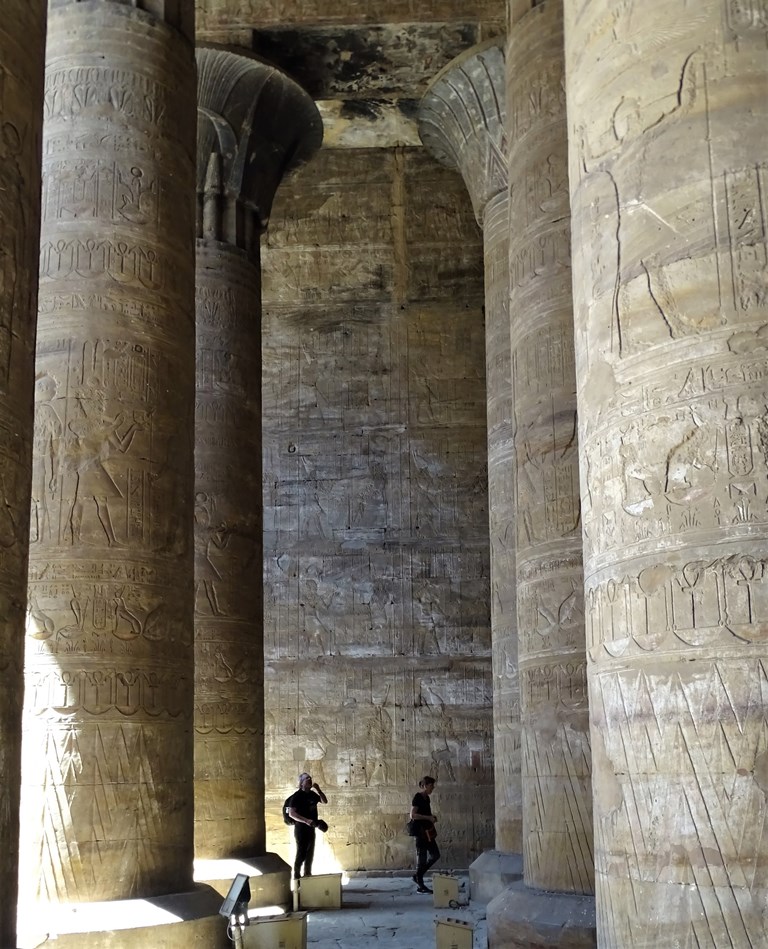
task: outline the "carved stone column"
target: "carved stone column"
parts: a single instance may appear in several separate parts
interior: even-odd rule
[[[4,7],[0,28],[0,278],[0,475],[3,487],[3,505],[0,520],[0,597],[2,601],[2,622],[0,626],[0,878],[0,946],[16,946],[16,900],[18,877],[18,847],[23,679],[24,608],[27,570],[30,481],[32,446],[32,406],[40,199],[39,190],[46,10],[45,0],[13,0]]]
[[[753,947],[768,945],[768,756],[766,710],[768,639],[768,202],[768,6],[764,0],[654,0],[634,7],[605,0],[580,0],[567,4],[567,46],[574,273],[590,687],[594,757],[597,908],[601,946],[633,949],[674,946]]]
[[[322,123],[314,102],[298,85],[276,69],[256,60],[218,50],[198,49],[197,256],[196,299],[197,324],[197,364],[195,458],[195,638],[195,827],[196,877],[231,883],[220,861],[233,857],[247,858],[254,869],[251,892],[264,903],[282,903],[290,899],[288,866],[272,855],[265,855],[263,626],[262,605],[261,348],[260,236],[267,224],[275,191],[286,172],[309,158],[322,143]],[[284,893],[266,892],[265,875],[278,864],[284,868]]]
[[[522,875],[522,811],[520,765],[520,726],[514,555],[514,464],[510,360],[509,285],[509,235],[507,171],[504,149],[505,95],[504,50],[499,39],[469,50],[438,74],[421,102],[418,118],[421,138],[428,150],[443,164],[462,173],[484,236],[489,523],[491,544],[491,611],[494,690],[495,828],[495,850],[484,853],[469,867],[472,899],[488,901]]]
[[[561,0],[546,0],[510,23],[506,61],[510,208],[510,325],[516,471],[516,577],[522,747],[524,884],[515,884],[488,905],[489,946],[563,946],[595,945],[589,726],[586,681],[576,401],[572,315],[563,42]]]
[[[151,897],[192,890],[193,828],[193,595],[194,211],[195,68],[193,50],[193,0],[133,4],[52,0],[48,21],[34,471],[24,731],[21,885],[27,901],[78,906],[76,918],[49,924],[64,934],[70,924],[98,929],[83,903]],[[210,938],[218,941],[221,921],[211,921]],[[132,910],[127,926],[141,926],[140,912]],[[73,937],[79,947],[91,944],[84,934]],[[49,925],[44,914],[34,914],[35,924]],[[115,913],[108,924],[119,929]]]

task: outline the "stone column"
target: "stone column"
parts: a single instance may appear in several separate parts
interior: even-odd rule
[[[513,946],[595,946],[589,728],[586,679],[575,377],[572,314],[562,12],[562,0],[546,0],[519,17],[511,16],[506,61],[507,85],[507,126],[510,192],[510,326],[516,470],[516,575],[522,750],[524,884],[516,884],[490,903],[488,909],[489,946]]]
[[[4,8],[0,28],[0,280],[0,477],[3,487],[3,506],[0,521],[0,596],[2,600],[2,623],[0,627],[0,880],[0,946],[15,946],[21,751],[21,716],[23,689],[24,604],[26,597],[30,479],[32,447],[32,411],[39,227],[39,191],[46,8],[45,0],[13,0]]]
[[[508,268],[509,236],[507,170],[504,150],[505,82],[503,41],[496,40],[473,48],[452,62],[433,80],[420,105],[418,117],[421,140],[437,160],[462,174],[484,237],[489,524],[491,547],[491,613],[494,687],[495,849],[482,854],[469,868],[472,899],[488,901],[522,875],[522,808],[520,766],[520,725],[514,557],[514,454],[513,450]]]
[[[286,75],[259,61],[219,50],[198,49],[197,255],[196,288],[197,362],[195,447],[195,828],[196,876],[230,885],[223,858],[246,858],[253,869],[252,894],[265,903],[281,903],[290,899],[288,866],[273,855],[265,855],[264,779],[264,662],[262,601],[261,334],[260,236],[267,225],[274,195],[284,174],[313,155],[322,142],[322,122],[312,99]],[[285,871],[282,897],[265,884],[265,876],[280,865]]]
[[[594,756],[597,909],[600,944],[606,948],[755,947],[768,945],[768,766],[766,676],[768,665],[768,277],[768,6],[764,0],[653,0],[634,7],[605,0],[578,0],[567,5],[567,52],[576,329],[589,664]]]
[[[64,933],[71,924],[98,929],[83,903],[163,896],[193,889],[193,571],[192,520],[194,368],[194,168],[195,78],[192,0],[146,4],[150,11],[117,2],[52,0],[48,19],[35,437],[24,729],[21,884],[26,903],[80,905],[69,921],[35,912],[33,922]],[[140,926],[140,911],[132,910],[126,925]],[[114,912],[107,917],[109,927],[120,927]],[[87,947],[89,936],[79,935],[75,944]]]

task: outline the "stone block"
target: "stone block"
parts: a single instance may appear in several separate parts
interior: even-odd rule
[[[161,946],[165,949],[229,949],[231,944],[227,934],[227,920],[219,915],[220,895],[209,886],[198,886],[194,891],[144,899],[104,901],[50,906],[27,918],[20,914],[18,926],[18,946],[22,949],[29,949],[54,940],[58,949],[111,949],[117,945],[122,949],[144,949],[149,946]]]
[[[488,949],[593,949],[597,946],[594,896],[589,895],[549,892],[528,887],[521,881],[508,888],[487,905]]]
[[[483,852],[469,867],[469,887],[470,899],[475,902],[488,903],[506,889],[510,885],[523,879],[523,862],[522,855],[518,853],[507,853],[494,850]]]
[[[194,872],[195,881],[208,884],[224,897],[237,873],[248,873],[251,896],[249,908],[273,907],[288,911],[292,905],[290,884],[291,872],[290,866],[275,853],[267,853],[256,857],[246,859],[196,860]]]

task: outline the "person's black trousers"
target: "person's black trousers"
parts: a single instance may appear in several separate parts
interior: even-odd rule
[[[294,835],[297,847],[293,873],[295,879],[300,879],[302,863],[304,867],[304,876],[311,876],[312,872],[312,864],[315,846],[315,837],[316,833],[314,828],[302,823],[296,823],[294,826]]]
[[[417,868],[416,878],[419,885],[424,886],[424,875],[438,860],[440,856],[440,852],[435,840],[428,841],[425,837],[421,836],[416,839]]]

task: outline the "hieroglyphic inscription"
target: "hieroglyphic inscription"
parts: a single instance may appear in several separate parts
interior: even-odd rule
[[[140,672],[133,669],[110,668],[106,666],[96,670],[65,671],[61,670],[32,670],[27,683],[26,703],[32,714],[60,718],[76,713],[103,718],[115,713],[127,718],[138,714],[174,718],[182,715],[187,705],[185,693],[190,687],[189,681],[175,672]]]
[[[86,220],[110,221],[119,224],[157,225],[161,216],[160,190],[162,178],[149,174],[139,165],[99,159],[51,160],[46,162],[43,182],[42,215],[44,222]]]
[[[120,115],[129,125],[135,121],[145,122],[158,126],[163,122],[167,109],[167,90],[164,85],[136,71],[103,67],[91,66],[47,71],[46,75],[44,105],[44,115],[47,122],[62,120],[73,120],[87,112],[92,114],[97,109],[106,107]]]
[[[40,280],[65,280],[71,277],[99,280],[107,277],[119,284],[137,284],[149,290],[182,291],[184,277],[175,266],[170,263],[160,251],[147,244],[128,240],[113,240],[102,238],[84,239],[71,239],[58,238],[42,242],[40,250]]]
[[[614,412],[604,417],[605,425],[587,437],[589,486],[603,486],[585,493],[584,520],[585,548],[592,558],[599,549],[598,563],[607,562],[613,551],[634,544],[639,551],[653,546],[671,530],[677,537],[694,537],[702,530],[729,529],[747,536],[756,524],[764,524],[768,516],[768,491],[764,445],[766,422],[764,401],[748,394],[749,386],[759,386],[768,375],[768,364],[764,356],[747,357],[745,352],[766,349],[760,335],[746,331],[737,334],[721,333],[721,340],[729,345],[733,354],[698,365],[684,364],[669,371],[663,381],[654,374],[644,377],[636,373],[636,385],[622,395]],[[660,454],[648,453],[651,438]]]
[[[645,655],[650,651],[679,651],[691,646],[714,648],[765,641],[768,636],[768,575],[765,559],[738,553],[728,556],[710,559],[705,558],[678,565],[652,562],[637,574],[616,575],[600,582],[590,581],[587,591],[587,627],[588,645],[595,659],[602,650],[613,658]]]
[[[565,94],[562,63],[548,61],[536,74],[525,74],[525,88],[520,95],[512,95],[507,104],[508,137],[510,142],[517,142],[535,127],[537,128],[548,122],[561,121],[565,107]]]

